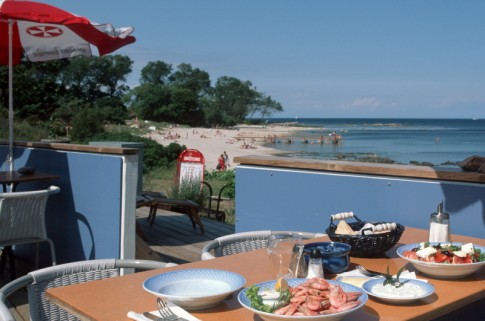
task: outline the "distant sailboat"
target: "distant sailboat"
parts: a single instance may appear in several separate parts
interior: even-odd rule
[[[478,120],[478,117],[475,117],[471,120]]]

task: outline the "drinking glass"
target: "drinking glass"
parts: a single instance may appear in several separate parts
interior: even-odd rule
[[[296,234],[273,234],[275,235],[270,235],[268,243],[267,251],[269,255],[271,266],[273,272],[273,276],[275,279],[282,278],[291,278],[295,277],[295,273],[290,268],[290,266],[294,266],[296,264],[292,264],[292,260],[297,259],[297,255],[294,255],[295,251],[299,252],[299,248],[297,249],[294,247],[301,243],[301,237]]]

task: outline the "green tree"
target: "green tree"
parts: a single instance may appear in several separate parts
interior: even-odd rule
[[[263,93],[259,93],[256,102],[253,106],[251,113],[249,116],[251,119],[254,115],[254,114],[258,113],[262,116],[260,117],[263,118],[269,117],[275,112],[280,112],[284,111],[282,105],[278,102],[274,101],[271,97],[272,96],[267,96]]]
[[[198,68],[193,69],[193,67],[189,64],[184,63],[177,66],[177,70],[169,77],[172,85],[185,88],[190,90],[197,94],[198,98],[208,94],[210,89],[211,84],[208,72],[203,71]]]
[[[210,82],[208,73],[204,72],[199,69],[193,69],[190,64],[181,64],[173,74],[169,74],[172,70],[170,65],[161,61],[149,62],[142,70],[141,85],[131,90],[125,99],[138,118],[155,121],[171,122],[192,125],[200,125],[204,123],[204,117],[202,103],[208,90],[210,89]]]
[[[150,62],[141,70],[141,76],[140,81],[141,85],[150,84],[155,85],[168,83],[169,79],[169,76],[172,71],[172,66],[162,61],[156,61]]]
[[[92,108],[83,108],[75,115],[72,121],[72,127],[71,136],[74,141],[81,143],[85,143],[97,134],[104,131],[103,126],[103,121],[101,116],[99,110]]]
[[[124,124],[125,120],[129,118],[128,110],[120,98],[116,97],[103,97],[96,100],[94,107],[99,110],[102,115],[102,119],[107,123],[112,124]]]
[[[210,108],[211,110],[207,112],[207,120],[210,124],[217,125],[234,125],[243,122],[250,110],[250,109],[256,102],[258,95],[257,91],[253,88],[251,82],[247,81],[242,81],[233,77],[222,76],[217,81],[213,93],[213,100]]]
[[[59,107],[57,100],[62,94],[62,90],[57,81],[58,72],[67,64],[63,61],[56,61],[41,63],[35,63],[24,61],[22,63],[13,67],[13,106],[16,119],[24,119],[34,124],[39,124],[48,120],[55,109]],[[7,114],[8,111],[8,69],[5,65],[0,68],[0,103]]]
[[[138,118],[155,121],[164,121],[164,112],[161,107],[169,104],[171,99],[169,87],[159,84],[143,84],[131,90],[129,94],[125,97],[129,102],[130,107],[134,112]]]
[[[120,97],[126,93],[129,88],[124,83],[128,74],[132,71],[131,67],[133,62],[127,56],[113,55],[109,55],[101,57],[80,57],[70,60],[70,62],[62,71],[59,77],[62,86],[73,96],[84,99],[92,104],[99,98],[108,97]]]
[[[72,126],[72,121],[75,115],[76,115],[84,108],[90,108],[89,104],[84,101],[80,99],[69,97],[64,97],[59,100],[60,107],[56,109],[47,123],[47,127],[49,131],[49,136],[55,138],[61,137],[65,137],[70,138],[70,133]]]

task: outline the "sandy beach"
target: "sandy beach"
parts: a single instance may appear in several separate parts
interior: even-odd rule
[[[229,157],[229,169],[233,169],[233,158],[237,156],[256,155],[268,155],[276,153],[277,150],[262,146],[268,142],[270,138],[281,140],[295,132],[309,129],[300,127],[279,125],[270,126],[242,125],[227,129],[190,128],[184,127],[175,127],[161,131],[152,131],[148,136],[165,146],[173,142],[183,145],[190,149],[195,149],[200,151],[205,156],[206,170],[215,170],[219,156],[225,151]]]

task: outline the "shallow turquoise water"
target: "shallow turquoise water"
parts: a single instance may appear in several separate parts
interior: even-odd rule
[[[281,140],[271,146],[280,150],[290,157],[302,157],[322,159],[361,159],[365,157],[372,157],[387,158],[399,163],[408,164],[413,161],[421,163],[426,162],[436,165],[442,165],[450,162],[455,163],[473,155],[485,156],[485,120],[459,119],[317,119],[311,118],[294,120],[296,119],[270,119],[269,123],[290,122],[298,122],[299,125],[320,128],[319,130],[310,129],[292,137],[292,143],[288,144]],[[337,145],[316,143],[321,136],[328,137],[334,132],[342,136],[341,143]],[[308,139],[308,143],[302,143],[300,139]]]

